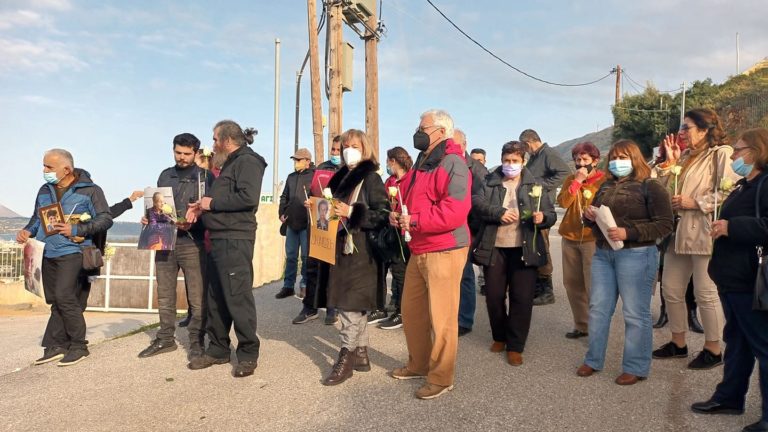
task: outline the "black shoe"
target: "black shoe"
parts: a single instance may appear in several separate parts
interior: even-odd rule
[[[744,409],[725,405],[711,399],[706,401],[694,403],[691,406],[691,410],[696,413],[703,414],[713,414],[736,415],[740,415],[744,413]]]
[[[291,288],[287,288],[283,287],[275,296],[276,299],[281,299],[289,297],[294,296],[295,292],[295,290]]]
[[[742,429],[742,432],[767,432],[768,430],[768,420],[762,420],[755,423],[749,425]]]
[[[149,346],[138,354],[138,358],[143,358],[150,357],[155,355],[169,352],[177,350],[177,344],[173,341],[162,341],[158,339],[154,339]]]
[[[714,354],[705,348],[703,348],[701,352],[688,364],[688,369],[697,370],[705,370],[710,369],[723,364],[722,353],[717,355]]]
[[[553,293],[551,292],[545,292],[540,295],[534,298],[533,301],[533,305],[536,306],[547,305],[556,303],[555,302],[555,298]]]
[[[203,344],[198,341],[194,341],[190,343],[190,346],[188,354],[189,360],[190,360],[194,358],[202,356],[204,351],[203,346]]]
[[[678,347],[675,343],[671,341],[652,352],[652,357],[656,359],[680,358],[684,358],[688,356],[688,352],[687,345],[683,347]]]
[[[302,324],[318,318],[319,317],[317,309],[311,309],[304,307],[300,313],[293,319],[292,324]]]
[[[203,354],[202,356],[194,358],[188,363],[188,368],[192,370],[197,370],[207,368],[214,365],[225,364],[229,363],[229,358],[218,358]]]
[[[574,330],[565,334],[565,337],[569,339],[576,339],[588,336],[588,332],[583,332],[577,329],[574,329]]]
[[[699,320],[695,309],[688,311],[688,319],[689,329],[693,332],[703,334],[704,330],[702,325]]]
[[[659,317],[657,321],[652,327],[655,329],[663,328],[668,322],[668,316],[664,310],[662,308],[662,310]]]
[[[392,330],[401,328],[403,326],[402,317],[400,313],[393,313],[388,319],[380,324],[379,328],[386,330]]]
[[[178,327],[183,328],[183,327],[187,327],[191,321],[191,316],[189,313],[183,320],[178,323]]]
[[[89,355],[89,351],[85,348],[70,348],[66,355],[57,363],[57,366],[69,366],[74,365],[86,359]]]
[[[61,359],[67,354],[68,350],[62,347],[52,347],[44,349],[44,355],[40,358],[34,361],[34,365],[40,365]]]
[[[334,312],[330,313],[326,313],[325,319],[324,320],[324,324],[327,325],[334,325],[337,321],[338,323],[338,313],[334,311]]]
[[[370,326],[370,324],[375,324],[384,321],[388,318],[388,314],[383,310],[378,310],[368,313],[367,322]]]
[[[251,361],[239,361],[235,369],[234,374],[235,377],[245,377],[253,375],[254,371],[257,366],[257,360]]]
[[[459,326],[458,329],[458,336],[460,337],[472,332],[472,329],[470,328]]]

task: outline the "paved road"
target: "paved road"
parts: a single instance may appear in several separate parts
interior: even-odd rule
[[[15,372],[0,371],[0,430],[17,431],[56,430],[60,431],[199,430],[258,431],[393,430],[443,431],[450,430],[550,431],[736,431],[759,418],[759,393],[754,379],[746,414],[740,417],[710,417],[694,415],[687,409],[691,402],[708,398],[723,369],[699,372],[687,371],[685,360],[655,361],[650,379],[635,386],[619,387],[612,382],[620,372],[623,327],[619,316],[614,321],[605,370],[588,379],[575,376],[586,349],[586,340],[570,341],[562,336],[570,329],[571,317],[560,279],[556,281],[557,304],[536,308],[523,367],[507,366],[502,355],[487,351],[491,341],[483,299],[479,297],[475,330],[460,340],[455,391],[434,401],[416,400],[413,395],[420,381],[396,381],[385,375],[389,369],[402,365],[407,355],[402,331],[371,330],[372,372],[358,373],[343,385],[328,388],[320,384],[337,355],[339,342],[337,330],[317,320],[300,326],[289,324],[301,306],[297,299],[274,300],[277,283],[254,290],[258,311],[262,353],[255,376],[244,379],[232,378],[232,365],[215,366],[199,372],[186,369],[185,349],[148,359],[138,359],[135,355],[149,343],[155,330],[92,345],[90,359],[74,367],[26,366]],[[34,324],[19,325],[21,320],[1,320],[3,335],[23,332],[12,343],[37,344],[44,322],[38,317]],[[688,343],[694,352],[702,346],[702,337],[695,334]],[[667,330],[656,330],[655,346],[668,340]],[[559,269],[559,238],[553,237],[554,262]],[[26,364],[40,353],[34,348]],[[4,349],[0,358],[9,357]]]

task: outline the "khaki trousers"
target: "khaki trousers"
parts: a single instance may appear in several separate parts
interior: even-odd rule
[[[715,283],[709,277],[707,271],[710,255],[680,255],[674,252],[674,241],[668,248],[664,257],[664,270],[662,278],[663,294],[670,323],[670,328],[673,333],[682,333],[688,330],[687,310],[685,300],[685,294],[689,280],[693,275],[694,292],[705,334],[705,340],[712,342],[721,340],[724,323],[724,315]]]
[[[574,321],[574,329],[584,332],[588,332],[589,310],[589,295],[591,284],[591,262],[596,249],[596,243],[592,241],[584,242],[574,241],[563,238],[562,243],[563,282],[570,305]]]
[[[403,324],[409,355],[407,367],[411,372],[426,375],[429,383],[444,386],[453,385],[458,342],[458,313],[460,294],[460,282],[468,254],[468,246],[454,250],[412,255],[407,267],[401,302]]]

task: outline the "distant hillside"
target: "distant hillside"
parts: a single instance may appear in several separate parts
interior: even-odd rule
[[[10,209],[0,204],[0,218],[19,218],[23,217]]]
[[[115,222],[108,232],[108,240],[116,240],[125,241],[138,239],[141,229],[141,224],[132,222]]]
[[[565,161],[572,165],[571,149],[577,144],[581,142],[589,141],[596,145],[600,151],[602,158],[606,155],[613,141],[612,137],[613,127],[609,127],[600,131],[588,134],[578,138],[566,141],[556,146],[555,148],[562,156]]]

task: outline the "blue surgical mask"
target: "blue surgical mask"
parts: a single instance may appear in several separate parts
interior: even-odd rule
[[[57,177],[55,172],[44,172],[43,175],[44,179],[46,183],[54,185],[58,183],[60,181]]]
[[[616,159],[609,162],[609,171],[615,176],[620,178],[625,177],[631,174],[633,170],[631,160],[625,159],[626,160]]]
[[[339,166],[341,163],[341,157],[338,155],[332,155],[331,157],[330,155],[330,160],[333,165]]]
[[[391,176],[395,174],[394,173],[391,167],[389,166],[387,166],[386,169],[386,173]]]
[[[753,164],[745,164],[743,157],[739,157],[739,158],[732,162],[731,165],[732,168],[735,173],[743,177],[745,177],[750,174],[753,169]]]
[[[522,170],[522,164],[502,164],[502,172],[506,178],[515,178],[519,176]]]

